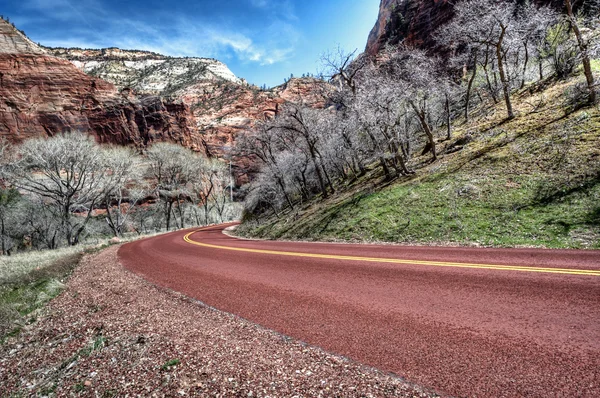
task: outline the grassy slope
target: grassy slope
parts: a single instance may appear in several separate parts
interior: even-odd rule
[[[0,345],[10,337],[18,335],[24,325],[35,322],[40,312],[48,302],[61,293],[67,280],[80,261],[84,254],[97,251],[117,243],[107,238],[92,244],[61,248],[56,250],[48,250],[25,252],[10,256],[0,256]],[[161,233],[143,235],[131,234],[122,238],[119,242],[126,242],[157,235]]]
[[[83,254],[83,248],[65,248],[60,250],[25,253],[9,257],[0,257],[0,343],[8,337],[18,334],[22,326],[35,321],[37,317],[37,312],[50,300],[58,295],[63,289],[65,280],[79,262]]]
[[[440,143],[440,152],[445,152],[437,162],[427,164],[425,158],[414,160],[417,173],[414,177],[383,186],[375,171],[327,201],[316,201],[280,220],[271,219],[246,223],[240,227],[240,235],[268,238],[322,240],[377,241],[429,244],[470,244],[492,246],[520,246],[600,248],[600,111],[597,107],[566,111],[566,94],[580,78],[569,82],[547,83],[546,87],[532,87],[513,96],[518,117],[508,122],[503,120],[505,113],[501,103],[492,109],[479,109],[472,122],[456,126],[453,140]],[[454,154],[447,150],[468,134],[474,139]]]

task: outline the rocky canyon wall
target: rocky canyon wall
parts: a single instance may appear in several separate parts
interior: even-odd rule
[[[433,35],[437,28],[450,20],[454,16],[453,5],[462,0],[381,0],[378,20],[370,33],[365,51],[370,55],[375,55],[387,44],[395,45],[404,40],[408,45],[429,49],[435,49],[436,45],[433,39]],[[547,5],[562,9],[563,0],[533,0],[540,5]]]
[[[11,142],[19,142],[32,137],[48,136],[67,131],[79,131],[93,134],[99,142],[127,145],[142,146],[154,141],[173,141],[188,146],[194,145],[193,132],[195,128],[194,117],[189,107],[182,102],[165,100],[158,97],[137,98],[127,90],[121,92],[112,84],[81,72],[70,62],[51,55],[46,51],[33,43],[6,21],[0,19],[0,136]]]

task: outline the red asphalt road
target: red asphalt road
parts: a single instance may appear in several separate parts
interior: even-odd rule
[[[453,396],[506,397],[523,396],[600,397],[600,276],[558,274],[350,261],[243,252],[197,246],[183,240],[187,231],[159,236],[123,245],[118,254],[125,267],[158,285],[181,292],[218,309],[232,313],[284,334],[400,376],[436,392]],[[385,245],[352,245],[239,240],[222,234],[223,226],[215,226],[191,235],[192,240],[219,246],[352,256],[486,264],[600,270],[600,251],[412,247]]]

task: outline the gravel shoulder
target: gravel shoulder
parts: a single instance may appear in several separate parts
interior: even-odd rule
[[[0,346],[0,396],[38,395],[61,396],[251,396],[277,397],[302,396],[358,396],[431,397],[435,395],[403,380],[281,335],[235,316],[212,309],[184,296],[155,286],[126,270],[119,264],[116,246],[98,253],[86,256],[67,284],[65,291],[48,305],[43,316],[35,323],[26,327],[20,336]]]

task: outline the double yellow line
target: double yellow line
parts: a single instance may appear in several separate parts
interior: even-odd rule
[[[594,276],[600,276],[600,270],[571,269],[516,266],[481,264],[427,261],[396,259],[352,256],[320,254],[316,253],[307,253],[243,248],[215,245],[204,243],[192,240],[190,236],[205,229],[201,229],[189,233],[184,236],[184,240],[188,243],[198,246],[209,248],[241,252],[294,257],[329,259],[347,261],[355,261],[379,263],[420,265],[429,266],[480,269],[509,271],[560,274]]]

